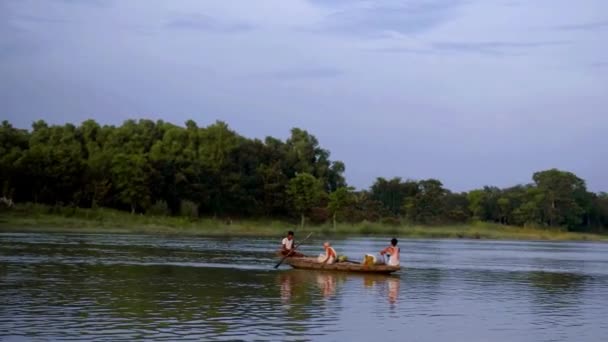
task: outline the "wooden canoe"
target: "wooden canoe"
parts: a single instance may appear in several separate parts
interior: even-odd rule
[[[351,272],[364,273],[387,274],[400,270],[400,266],[378,265],[369,266],[346,261],[344,262],[338,262],[331,264],[326,264],[320,263],[314,258],[290,258],[285,259],[285,263],[296,269],[304,269],[321,270],[332,271]]]

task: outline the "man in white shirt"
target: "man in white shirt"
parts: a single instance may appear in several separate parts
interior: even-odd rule
[[[294,233],[293,231],[289,231],[287,235],[282,241],[282,245],[281,254],[285,256],[288,255],[291,257],[299,257],[303,256],[302,254],[297,252],[293,250],[294,246]]]

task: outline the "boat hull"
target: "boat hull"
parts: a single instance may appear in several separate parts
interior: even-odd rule
[[[400,266],[378,265],[369,266],[351,262],[339,262],[332,264],[326,264],[320,263],[314,258],[289,258],[284,262],[296,269],[308,269],[312,270],[335,271],[344,272],[361,273],[384,274],[389,274],[400,270]]]

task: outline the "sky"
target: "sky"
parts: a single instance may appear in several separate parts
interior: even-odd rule
[[[300,127],[315,135],[334,160],[345,161],[347,181],[358,188],[368,188],[378,176],[411,179],[437,178],[453,191],[463,191],[487,185],[506,186],[530,182],[533,172],[551,168],[567,170],[586,180],[591,191],[608,191],[608,1],[602,0],[238,0],[0,0],[0,118],[25,129],[40,118],[54,124],[79,123],[90,118],[104,124],[119,124],[130,118],[162,119],[179,125],[192,118],[203,126],[222,119],[241,135],[253,138],[275,137],[286,139],[292,127]]]

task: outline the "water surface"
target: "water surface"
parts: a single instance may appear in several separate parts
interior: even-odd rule
[[[448,240],[401,240],[402,261],[407,268],[393,276],[370,276],[291,270],[286,266],[273,270],[276,260],[272,254],[281,238],[209,238],[90,234],[18,234],[2,233],[0,239],[0,341],[41,340],[291,340],[345,341],[350,340],[448,341],[605,341],[608,334],[608,244],[592,243],[510,242]],[[333,240],[337,252],[359,260],[363,254],[380,250],[389,239],[354,238]],[[313,255],[319,253],[322,240],[313,240],[302,250]]]

